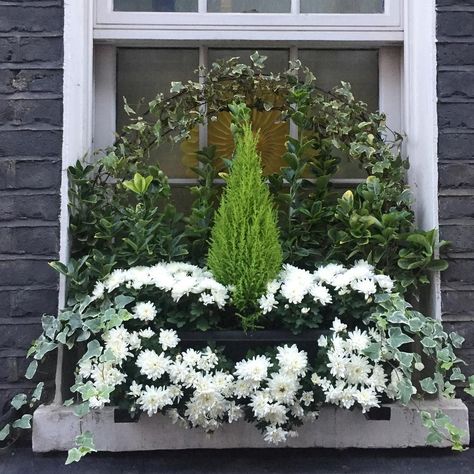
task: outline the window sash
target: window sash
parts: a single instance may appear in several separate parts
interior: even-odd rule
[[[98,39],[163,39],[167,40],[178,39],[222,40],[241,39],[274,41],[282,38],[282,32],[286,40],[323,40],[327,39],[352,40],[362,40],[366,38],[371,41],[403,41],[403,0],[385,0],[385,13],[350,14],[344,13],[339,14],[299,13],[299,0],[292,0],[292,13],[206,13],[206,0],[200,0],[198,12],[183,13],[167,12],[122,12],[113,10],[113,0],[95,0],[94,27],[94,36]]]

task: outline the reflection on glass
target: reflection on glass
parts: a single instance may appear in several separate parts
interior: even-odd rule
[[[193,75],[193,71],[198,68],[199,53],[197,49],[156,49],[134,48],[119,48],[117,55],[117,131],[130,121],[123,108],[123,96],[133,109],[144,96],[146,105],[159,92],[169,95],[171,81],[186,81],[190,79],[196,79]],[[183,161],[183,153],[179,144],[173,145],[165,143],[152,153],[151,160],[159,163],[165,174],[172,178],[189,177],[189,173]],[[193,151],[197,151],[197,142]]]
[[[114,0],[114,10],[117,11],[158,12],[198,12],[198,0]],[[102,1],[106,0],[99,0]]]
[[[315,75],[319,86],[325,90],[329,90],[339,85],[341,81],[350,82],[355,98],[367,103],[370,111],[378,110],[379,99],[378,50],[299,50],[299,57],[303,65],[308,67]],[[365,176],[365,172],[359,169],[358,163],[348,161],[343,159],[337,178],[357,178]]]
[[[207,7],[209,12],[234,13],[289,13],[291,10],[291,0],[208,0]]]
[[[380,13],[384,13],[384,0],[301,0],[300,8],[301,13]]]

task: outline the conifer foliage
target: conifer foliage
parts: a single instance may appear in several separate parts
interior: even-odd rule
[[[211,234],[211,242],[208,258],[208,266],[217,280],[226,285],[233,285],[235,289],[232,296],[233,304],[240,311],[244,326],[248,328],[254,327],[258,313],[258,299],[266,290],[267,283],[276,277],[281,269],[282,261],[282,252],[279,236],[276,210],[262,173],[261,159],[257,151],[258,133],[254,135],[249,119],[250,113],[244,104],[231,104],[229,107],[233,115],[234,122],[232,128],[236,145],[233,162]]]

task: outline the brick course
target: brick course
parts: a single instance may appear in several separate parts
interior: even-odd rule
[[[33,385],[23,378],[25,366],[24,351],[40,333],[40,315],[45,313],[57,312],[58,276],[48,265],[49,260],[57,259],[59,248],[59,224],[62,135],[63,29],[63,6],[61,0],[0,0],[0,410],[11,395]],[[45,373],[51,381],[55,373],[50,365]]]
[[[439,213],[441,238],[451,241],[451,245],[447,252],[450,268],[442,274],[442,311],[447,329],[458,331],[467,339],[459,355],[468,362],[467,372],[472,375],[474,359],[474,3],[469,0],[437,0],[438,11],[437,15],[438,95],[438,116],[439,138],[438,144],[439,172]],[[474,403],[469,401],[471,417],[471,433],[474,433]]]

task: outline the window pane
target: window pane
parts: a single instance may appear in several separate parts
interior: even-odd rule
[[[156,12],[198,12],[198,0],[114,0],[114,11],[133,11]]]
[[[325,90],[329,90],[338,85],[343,81],[350,83],[355,97],[367,103],[370,111],[378,111],[379,97],[378,50],[299,50],[299,57],[303,65],[308,67],[315,75],[319,86]],[[358,164],[343,159],[339,173],[336,177],[341,178],[353,178],[364,177],[364,172],[359,169]]]
[[[301,0],[301,13],[379,13],[384,13],[384,0]]]
[[[208,12],[236,13],[289,13],[291,10],[291,0],[215,0],[208,0]]]
[[[119,48],[117,55],[117,131],[130,121],[123,109],[123,97],[125,97],[132,108],[137,105],[141,98],[145,97],[145,104],[155,97],[158,92],[163,92],[166,96],[170,95],[169,91],[171,81],[186,81],[190,79],[196,79],[192,72],[198,68],[199,56],[198,49],[156,49],[134,48]],[[189,141],[182,144],[173,145],[164,143],[151,155],[151,161],[158,162],[165,173],[172,178],[181,177],[190,177],[190,173],[185,161],[188,156],[192,157],[198,147],[198,133],[196,129]]]

